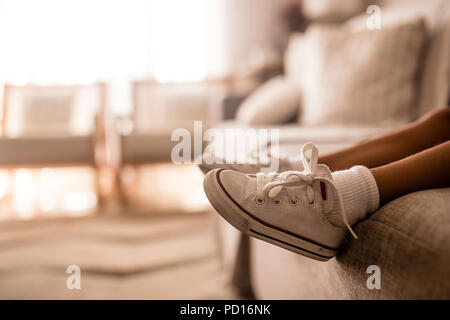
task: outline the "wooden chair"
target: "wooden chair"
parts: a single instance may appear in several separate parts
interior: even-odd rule
[[[203,131],[222,117],[220,105],[224,86],[222,82],[190,83],[178,83],[162,84],[150,80],[134,82],[132,87],[133,97],[133,112],[128,118],[116,119],[107,123],[115,123],[107,135],[107,145],[113,149],[111,153],[115,162],[111,166],[115,171],[117,185],[120,194],[117,198],[122,199],[125,206],[128,202],[121,177],[124,167],[133,168],[136,177],[139,176],[141,166],[148,164],[171,162],[171,153],[173,146],[179,143],[171,141],[171,135],[174,129],[179,128],[187,129],[194,138],[194,120],[203,120]],[[139,189],[138,182],[132,184]],[[192,150],[192,159],[195,155]]]
[[[100,189],[99,169],[105,161],[105,96],[106,86],[102,82],[91,85],[63,86],[23,86],[5,85],[1,122],[2,134],[0,138],[0,168],[12,169],[21,168],[63,167],[84,166],[93,168],[96,176],[96,190],[99,206],[102,205],[102,193]]]

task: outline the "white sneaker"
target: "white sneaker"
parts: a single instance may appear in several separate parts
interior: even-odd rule
[[[221,216],[236,228],[244,233],[292,251],[317,260],[326,261],[335,256],[347,234],[347,228],[331,224],[327,219],[327,214],[341,213],[346,226],[353,232],[350,227],[344,210],[342,198],[333,183],[331,173],[328,166],[317,164],[318,154],[317,148],[312,144],[307,144],[302,147],[302,161],[305,171],[287,171],[279,174],[275,173],[265,174],[245,174],[237,171],[222,169],[216,169],[208,173],[204,180],[204,189],[208,199]],[[312,149],[311,160],[306,161],[305,152]]]
[[[225,159],[216,157],[209,155],[203,155],[202,163],[198,165],[201,171],[205,174],[212,170],[217,169],[222,169],[233,170],[245,173],[251,174],[255,174],[259,172],[264,168],[267,168],[271,162],[275,158],[271,158],[271,159],[263,163],[258,160],[257,156],[253,155],[250,159],[251,163],[225,163]],[[290,171],[303,171],[304,169],[302,163],[293,157],[277,157],[276,160],[279,163],[277,172]]]

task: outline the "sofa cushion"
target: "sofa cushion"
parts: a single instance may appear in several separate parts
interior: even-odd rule
[[[388,27],[398,25],[406,21],[420,17],[424,17],[426,24],[426,43],[420,68],[420,86],[416,114],[420,116],[433,109],[442,107],[447,105],[450,91],[450,2],[447,0],[409,0],[407,1],[395,0],[386,1],[381,11],[382,27]],[[345,24],[353,30],[365,30],[368,15],[365,13],[351,19]]]
[[[303,69],[287,71],[289,77],[298,82],[302,90],[302,106],[299,119],[302,124],[314,125],[323,124],[370,124],[384,122],[405,122],[412,119],[416,105],[416,94],[418,85],[417,74],[426,32],[424,19],[418,18],[392,27],[384,27],[380,30],[353,30],[347,26],[335,27],[320,25],[313,25],[304,36],[295,38],[296,44],[289,48],[301,48],[301,56],[297,57],[308,63],[292,63],[293,55],[287,54],[287,66]]]
[[[284,77],[279,76],[269,80],[246,98],[239,108],[236,119],[243,124],[254,125],[258,125],[281,124],[293,118],[299,110],[301,97],[300,93],[301,91],[298,85],[294,82],[290,81]]]
[[[356,143],[362,140],[394,130],[396,127],[389,124],[385,125],[374,125],[370,126],[356,125],[332,125],[310,126],[300,126],[294,123],[280,126],[274,125],[269,125],[259,126],[253,125],[249,126],[235,121],[223,121],[216,127],[225,133],[227,129],[258,129],[278,130],[279,134],[280,146],[284,148],[298,147],[307,142],[312,142],[317,143],[321,153],[324,152],[334,151],[343,145],[347,146],[352,143]],[[321,149],[322,144],[330,145],[333,150]]]
[[[349,239],[337,257],[327,262],[321,262],[309,259],[255,239],[251,243],[251,271],[253,287],[258,298],[269,299],[450,299],[450,232],[450,204],[448,200],[450,196],[450,188],[421,191],[404,196],[389,203],[377,211],[368,219],[358,224],[355,228],[360,240]],[[370,265],[379,265],[381,273],[381,289],[368,289],[366,283],[370,275],[366,271]]]

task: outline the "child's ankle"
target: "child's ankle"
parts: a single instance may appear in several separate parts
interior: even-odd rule
[[[345,209],[350,225],[354,224],[360,220],[364,219],[371,213],[377,210],[379,206],[379,191],[375,180],[370,170],[363,166],[355,166],[350,169],[332,172],[333,180],[343,199]],[[334,214],[329,217],[330,222],[339,225],[343,225],[342,218]]]

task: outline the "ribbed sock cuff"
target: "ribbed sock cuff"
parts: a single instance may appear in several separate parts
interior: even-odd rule
[[[375,180],[370,170],[363,166],[355,166],[347,170],[332,172],[333,180],[343,199],[345,209],[350,225],[354,224],[360,220],[365,218],[379,208],[379,191]],[[330,222],[342,226],[344,225],[341,215],[334,214],[329,216]]]

